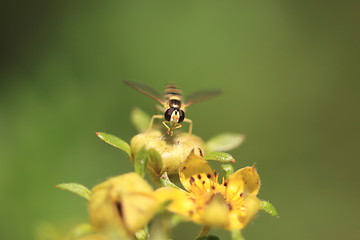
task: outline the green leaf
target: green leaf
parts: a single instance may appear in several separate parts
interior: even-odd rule
[[[234,170],[233,166],[230,164],[224,164],[220,166],[223,168],[223,169],[225,173],[225,179],[227,179],[233,174]]]
[[[153,221],[150,227],[149,236],[150,236],[149,240],[168,240],[169,238],[170,227],[168,219],[166,218],[162,215],[158,215]]]
[[[152,148],[148,150],[149,156],[149,163],[148,163],[154,171],[159,175],[163,167],[161,155],[154,149]]]
[[[179,224],[183,222],[187,222],[189,220],[187,219],[183,216],[175,214],[174,214],[172,215],[171,215],[170,219],[171,227],[175,227]]]
[[[96,134],[100,139],[109,144],[124,151],[131,157],[131,150],[130,145],[121,139],[113,135],[102,132],[96,132]]]
[[[139,240],[147,240],[149,237],[149,229],[147,225],[144,228],[135,233],[136,239]]]
[[[207,141],[206,146],[206,150],[210,152],[220,151],[221,152],[225,151],[229,151],[237,147],[245,140],[245,135],[243,134],[229,133],[224,133],[214,137]]]
[[[131,122],[138,132],[143,132],[147,130],[148,130],[150,123],[151,117],[145,112],[139,108],[135,107],[131,112]]]
[[[223,163],[235,162],[235,159],[230,154],[222,152],[210,152],[206,154],[205,153],[204,159],[207,160],[212,160],[217,161]]]
[[[78,239],[85,236],[86,235],[93,233],[94,231],[91,225],[89,224],[84,224],[86,223],[82,224],[81,224],[74,227],[69,234],[70,238],[68,239]]]
[[[216,236],[212,235],[207,235],[209,236],[203,236],[196,239],[197,240],[220,240],[220,238]]]
[[[139,174],[142,178],[143,177],[145,176],[146,166],[148,159],[148,152],[144,146],[136,153],[134,160],[135,160],[134,163],[135,172]]]
[[[263,210],[269,214],[274,217],[279,217],[279,215],[275,208],[270,202],[266,201],[260,201],[260,209]]]
[[[180,189],[178,186],[171,182],[167,174],[167,172],[164,172],[160,178],[160,182],[163,187],[170,187]]]
[[[64,190],[66,190],[73,193],[78,195],[88,200],[90,199],[90,197],[91,191],[86,187],[80,184],[74,183],[62,183],[64,184],[59,184],[54,187]]]

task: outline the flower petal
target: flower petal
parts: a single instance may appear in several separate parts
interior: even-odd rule
[[[225,227],[228,225],[229,221],[229,216],[230,210],[228,205],[225,201],[223,195],[219,194],[215,194],[212,199],[208,202],[205,208],[203,213],[201,215],[202,224],[207,225],[205,226],[220,227]]]
[[[171,201],[170,205],[167,207],[170,212],[176,213],[185,217],[192,218],[195,213],[196,208],[195,205],[195,198],[192,198],[190,194],[182,190],[175,188],[165,187],[163,187],[156,190],[155,193],[156,198],[161,202]]]
[[[159,205],[155,197],[152,189],[150,185],[142,178],[138,174],[134,173],[129,173],[121,176],[122,178],[118,180],[117,185],[112,186],[112,199],[116,200],[116,206],[119,213],[123,215],[122,219],[127,230],[132,233],[137,231],[143,227],[155,214],[157,210]]]
[[[254,196],[256,196],[259,190],[260,186],[260,179],[255,167],[256,166],[251,166],[253,167],[246,167],[239,170],[230,176],[228,180],[226,180],[225,185],[227,185],[227,196],[231,199],[232,199],[243,196],[244,192],[252,194]]]
[[[125,226],[128,228],[126,229],[132,233],[137,231],[143,227],[146,223],[150,221],[153,216],[154,216],[158,209],[158,203],[156,199],[153,195],[144,193],[134,193],[129,194],[120,202],[123,206],[123,213]]]
[[[202,191],[210,190],[216,184],[216,179],[217,175],[213,171],[207,161],[198,155],[194,154],[194,149],[189,155],[185,161],[180,167],[179,174],[180,180],[185,189],[191,192],[195,193],[199,191],[199,189]]]
[[[229,224],[226,229],[243,229],[255,216],[259,209],[259,200],[254,196],[250,194],[246,195],[245,195],[244,199],[241,205],[241,206],[234,207],[232,211],[230,213],[229,220]]]

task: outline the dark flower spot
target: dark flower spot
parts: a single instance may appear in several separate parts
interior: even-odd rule
[[[205,184],[205,181],[202,181],[202,184]]]
[[[194,213],[194,211],[190,210],[188,212],[191,217]]]
[[[216,170],[214,170],[214,171],[214,175],[216,178],[217,174]]]
[[[229,203],[227,203],[227,206],[230,211],[232,210],[232,205]]]
[[[184,171],[186,169],[185,165],[182,169]]]
[[[120,201],[116,201],[115,203],[117,211],[121,219],[123,219],[123,210],[122,205]]]
[[[199,173],[198,176],[197,176],[199,180],[201,179],[201,175]]]
[[[195,181],[194,177],[191,177],[190,180],[190,184],[193,184]]]
[[[244,192],[240,193],[240,197],[243,197],[243,193]]]
[[[211,186],[211,189],[215,190],[215,186]]]
[[[211,178],[211,174],[208,173],[207,176],[207,178],[211,179],[209,178]]]
[[[224,186],[227,187],[228,185],[228,183],[226,182],[224,182]]]

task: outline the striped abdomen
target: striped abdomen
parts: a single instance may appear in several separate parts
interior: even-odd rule
[[[177,108],[181,108],[182,102],[182,91],[179,89],[178,89],[176,85],[172,84],[167,84],[164,90],[164,101],[168,103],[169,107]]]

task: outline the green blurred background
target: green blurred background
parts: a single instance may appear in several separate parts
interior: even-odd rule
[[[78,182],[90,187],[111,176],[130,171],[132,167],[124,153],[101,142],[95,135],[96,130],[112,133],[128,141],[136,132],[129,122],[129,113],[135,105],[151,113],[155,102],[123,84],[124,79],[146,83],[160,90],[166,82],[174,82],[181,86],[185,94],[201,89],[220,88],[225,92],[222,96],[190,107],[187,115],[194,120],[194,133],[206,139],[222,132],[238,132],[247,134],[247,140],[241,147],[231,152],[237,159],[236,168],[256,163],[262,180],[262,187],[259,197],[273,202],[282,217],[274,219],[262,212],[244,232],[246,239],[360,239],[359,212],[360,193],[358,188],[360,159],[359,122],[359,44],[360,4],[356,1],[129,1],[38,1],[16,1],[3,3],[1,8],[0,103],[0,184],[1,215],[0,239],[36,239],[38,228],[55,226],[63,235],[75,224],[87,221],[86,202],[78,197],[54,188],[55,183]],[[192,239],[199,229],[189,224],[184,224],[175,230],[175,239]],[[212,233],[228,239],[228,232],[215,229]]]

